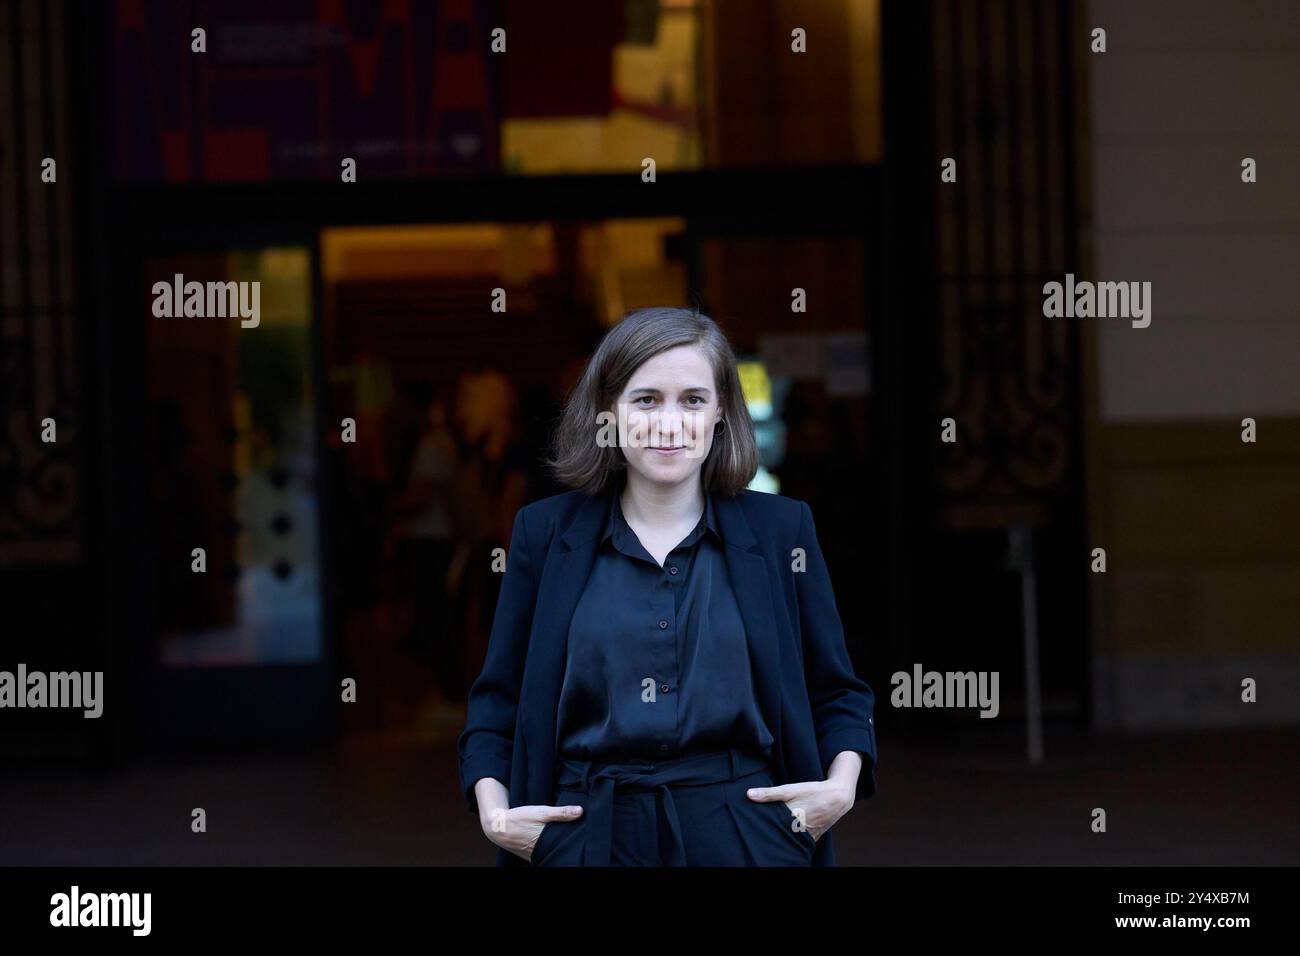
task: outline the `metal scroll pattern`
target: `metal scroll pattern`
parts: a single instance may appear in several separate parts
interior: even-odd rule
[[[79,424],[77,415],[73,249],[69,196],[72,162],[56,165],[54,183],[42,179],[44,157],[68,157],[67,88],[51,78],[66,75],[63,5],[21,0],[0,1],[0,565],[43,565],[73,562],[81,557],[77,454]],[[53,435],[44,423],[53,419]]]
[[[1067,321],[1042,316],[1042,284],[1062,277],[1076,260],[1075,173],[1069,4],[1023,0],[988,0],[974,4],[954,0],[934,7],[935,140],[940,156],[956,159],[956,183],[938,182],[939,315],[937,404],[938,416],[956,421],[956,442],[938,442],[938,484],[945,511],[987,507],[995,525],[1020,506],[1052,503],[1070,484],[1079,467],[1078,334]]]

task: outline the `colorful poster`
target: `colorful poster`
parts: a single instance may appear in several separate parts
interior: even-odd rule
[[[108,150],[118,183],[159,183],[341,179],[345,158],[356,161],[356,180],[425,176],[448,171],[490,173],[499,169],[499,77],[486,41],[499,15],[492,0],[284,0],[271,4],[244,0],[198,5],[162,0],[116,0],[108,9]]]

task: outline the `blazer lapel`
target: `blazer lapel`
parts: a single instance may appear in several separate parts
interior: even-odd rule
[[[777,768],[783,767],[781,720],[781,669],[780,648],[773,597],[779,590],[769,576],[767,563],[736,496],[715,495],[714,504],[725,544],[725,558],[745,627],[753,681],[761,713],[773,738],[773,765]]]
[[[583,498],[570,523],[559,535],[560,545],[545,564],[539,588],[523,685],[530,701],[520,700],[521,729],[528,757],[528,789],[526,799],[531,803],[550,802],[556,753],[558,707],[566,664],[568,630],[574,612],[593,568],[597,544],[610,501],[610,493]]]

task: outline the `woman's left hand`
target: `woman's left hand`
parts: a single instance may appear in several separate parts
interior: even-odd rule
[[[802,782],[769,787],[749,788],[747,796],[756,802],[783,802],[794,816],[800,817],[807,831],[816,841],[836,823],[854,804],[853,798],[838,781],[827,780]]]

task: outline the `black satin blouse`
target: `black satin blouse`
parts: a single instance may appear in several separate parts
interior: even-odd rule
[[[760,713],[754,691],[744,625],[731,584],[711,496],[707,494],[705,510],[695,528],[667,556],[662,567],[649,554],[623,516],[618,491],[612,495],[607,521],[592,571],[570,623],[566,669],[559,702],[556,748],[560,758],[605,762],[664,759],[732,747],[769,757],[773,738]]]

